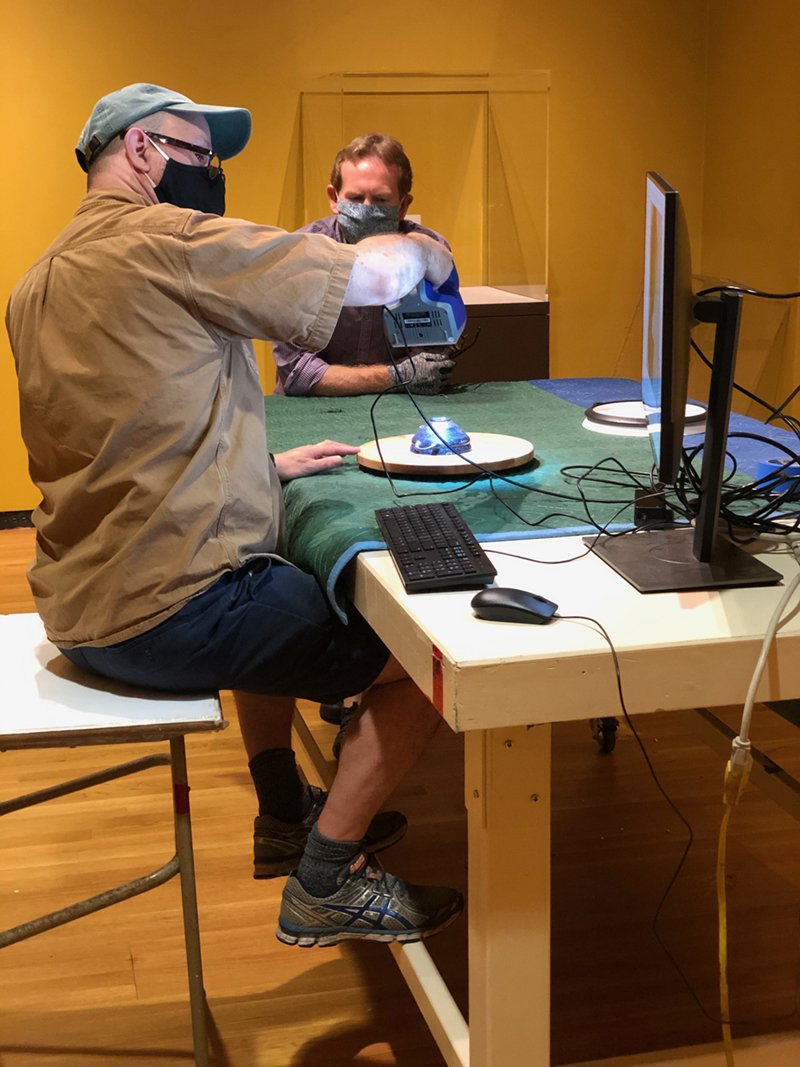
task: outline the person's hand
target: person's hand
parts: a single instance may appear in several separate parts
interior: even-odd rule
[[[455,361],[450,356],[448,351],[440,352],[420,351],[397,363],[397,370],[392,364],[387,367],[390,383],[396,386],[405,384],[412,393],[424,395],[433,395],[438,394],[455,366]]]
[[[345,307],[357,307],[381,305],[393,306],[425,277],[437,288],[448,279],[453,270],[453,257],[446,247],[434,239],[419,233],[406,234],[388,234],[365,238],[355,245],[355,258],[343,302]]]
[[[447,281],[454,268],[454,261],[452,253],[438,241],[424,234],[414,233],[406,235],[408,239],[413,240],[421,249],[425,258],[425,268],[424,277],[437,289]]]
[[[357,454],[360,447],[326,440],[315,444],[301,446],[273,456],[280,482],[286,482],[296,478],[321,473],[341,465],[343,456]]]

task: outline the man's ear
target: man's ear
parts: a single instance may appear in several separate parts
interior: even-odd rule
[[[399,206],[399,221],[403,220],[414,198],[412,194],[408,193],[402,199]]]
[[[338,195],[335,187],[331,184],[329,184],[326,189],[329,200],[332,214],[338,214]]]
[[[124,139],[124,150],[131,166],[138,172],[148,174],[151,168],[145,157],[145,153],[148,143],[145,133],[137,127],[133,127],[126,132]]]

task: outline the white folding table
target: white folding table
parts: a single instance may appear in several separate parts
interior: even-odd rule
[[[471,591],[407,596],[388,552],[367,552],[356,558],[352,593],[355,604],[454,730],[466,732],[465,795],[469,826],[469,1030],[450,996],[432,976],[433,965],[422,944],[395,953],[450,1067],[550,1067],[550,724],[554,722],[618,715],[620,710],[613,663],[607,643],[591,623],[557,620],[546,626],[497,624],[476,619],[470,609]],[[526,588],[558,603],[561,615],[584,615],[598,619],[609,633],[618,654],[627,709],[631,715],[743,703],[769,618],[781,595],[783,586],[704,592],[641,595],[593,554],[555,567],[494,555],[498,585]],[[758,694],[759,700],[800,698],[800,614],[794,604],[776,636]],[[566,560],[586,551],[580,537],[484,542],[484,546],[541,560]],[[796,574],[797,564],[789,552],[777,549],[760,557],[788,577]]]

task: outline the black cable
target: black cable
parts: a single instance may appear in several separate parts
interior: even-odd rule
[[[569,465],[560,472],[575,484],[581,499],[571,495],[524,484],[512,478],[492,472],[462,455],[465,462],[481,473],[467,481],[461,481],[451,489],[439,489],[432,495],[429,489],[400,493],[385,465],[380,446],[375,418],[375,406],[386,390],[374,400],[370,413],[372,426],[385,474],[395,496],[400,499],[416,496],[445,495],[467,489],[483,478],[488,478],[490,491],[503,507],[529,528],[535,528],[552,518],[562,517],[578,523],[586,521],[600,533],[615,537],[628,536],[631,531],[609,533],[607,528],[633,501],[590,497],[583,491],[583,482],[593,482],[625,488],[625,484],[642,489],[642,473],[629,471],[614,457],[605,457],[592,466]],[[765,490],[760,481],[743,486],[735,486],[722,493],[720,516],[727,525],[734,540],[742,541],[734,534],[733,526],[773,532],[776,524],[765,518],[790,499],[795,486],[791,482],[784,493],[764,501]],[[655,486],[652,470],[650,476],[651,493],[664,498],[671,508],[685,519],[691,519],[697,514],[700,492],[700,475],[693,463],[704,447],[699,445],[685,454],[680,476],[675,486],[669,489]],[[496,491],[494,478],[522,490],[582,504],[587,519],[565,512],[552,512],[534,521],[525,518]],[[620,504],[618,511],[603,525],[592,517],[590,505],[595,504]],[[742,431],[728,436],[754,439],[778,448],[793,460],[800,462],[800,458],[783,444],[772,439]],[[447,449],[453,451],[429,421],[406,385],[406,390],[420,417]],[[749,513],[731,511],[731,505],[745,503],[757,499],[760,506]],[[737,471],[737,459],[728,453],[732,468],[727,474],[723,486],[729,486]],[[595,472],[620,475],[626,482],[613,478],[596,477]],[[771,472],[769,482],[776,476]]]
[[[473,347],[477,342],[480,336],[482,328],[479,324],[476,328],[475,336],[467,343],[455,346],[455,350],[453,353],[454,357],[458,357]]]
[[[652,927],[655,938],[676,970],[688,991],[704,1016],[716,1024],[721,1024],[723,1020],[707,1011],[684,972],[660,935],[658,929],[659,918],[669,895],[685,865],[694,842],[694,832],[691,825],[663,787],[653,766],[652,762],[627,710],[624,699],[619,662],[616,650],[610,637],[604,626],[597,620],[591,617],[579,615],[566,616],[556,613],[552,618],[567,621],[586,621],[596,626],[608,644],[613,660],[620,705],[626,722],[634,737],[643,755],[651,775],[660,793],[688,831],[689,838],[678,864],[660,900],[652,921]],[[764,1022],[769,1021],[760,1017],[756,1019],[725,1019],[733,1025],[748,1025],[755,1022]],[[797,998],[795,998],[795,1009],[787,1014],[768,1017],[773,1020],[781,1020],[793,1017],[797,1012]]]
[[[781,418],[800,439],[800,422],[793,416],[783,414],[781,409],[793,399],[795,394],[800,391],[800,385],[778,409],[734,381],[733,388],[770,412],[770,417],[766,420],[767,424],[774,418]],[[693,338],[690,345],[709,369],[713,368],[713,363],[702,351]]]
[[[505,500],[497,492],[494,485],[495,479],[525,491],[583,504],[589,524],[602,532],[606,530],[593,519],[588,504],[593,503],[604,503],[620,504],[620,500],[588,499],[579,484],[580,501],[570,495],[523,484],[509,477],[490,470],[470,459],[464,453],[456,453],[427,418],[409,387],[416,374],[416,367],[410,382],[403,382],[393,353],[387,339],[385,339],[389,355],[400,382],[420,417],[443,446],[470,466],[481,472],[465,485],[460,485],[448,490],[437,490],[434,494],[423,490],[404,493],[399,492],[388,470],[381,450],[375,418],[375,409],[382,396],[398,387],[392,385],[377,395],[370,408],[370,419],[381,464],[394,495],[398,499],[416,496],[442,495],[468,488],[484,477],[488,478],[490,491],[500,504],[527,526],[534,527],[541,524],[542,519],[531,522],[523,517]],[[411,359],[402,321],[391,310],[387,308],[403,340],[407,358]],[[561,517],[566,517],[578,522],[584,521],[576,516],[561,513],[553,513]],[[618,463],[613,457],[607,457],[588,470],[592,470],[606,461]],[[614,517],[632,505],[635,501],[627,500]]]
[[[409,382],[402,382],[395,356],[386,338],[387,349],[398,379],[421,419],[443,446],[476,472],[474,476],[462,478],[450,489],[400,491],[386,466],[378,434],[375,413],[378,402],[388,392],[397,390],[398,386],[392,385],[377,395],[370,408],[370,419],[382,467],[393,494],[399,500],[418,496],[447,495],[462,491],[487,478],[491,495],[522,524],[533,529],[554,518],[567,519],[576,523],[588,522],[598,533],[613,537],[628,536],[632,531],[608,532],[608,526],[636,501],[587,496],[583,484],[605,485],[623,490],[649,488],[641,479],[648,478],[650,494],[661,498],[683,520],[692,520],[698,512],[701,493],[700,474],[693,463],[704,448],[702,444],[685,453],[677,483],[671,487],[656,485],[654,470],[648,475],[628,470],[614,457],[605,457],[592,466],[569,465],[561,469],[562,476],[575,483],[578,496],[521,483],[514,478],[489,470],[462,453],[456,453],[429,420],[409,388],[416,375],[416,367]],[[735,530],[774,532],[777,528],[775,518],[779,508],[783,519],[796,517],[796,524],[800,522],[800,512],[785,511],[795,491],[795,483],[789,482],[784,492],[776,496],[772,487],[775,475],[743,486],[731,486],[738,470],[736,458],[728,453],[731,468],[724,478],[720,515],[734,541],[745,543]],[[580,504],[586,517],[555,511],[533,521],[526,519],[497,492],[496,481],[524,491]],[[749,391],[737,386],[739,390],[783,421],[800,440],[800,422],[778,410]],[[591,510],[593,504],[620,504],[611,519],[602,524],[594,519]],[[747,437],[773,445],[800,464],[800,458],[784,445],[769,438],[742,432],[728,435],[732,437]],[[390,311],[403,342],[407,359],[411,357],[402,321]],[[693,340],[691,345],[707,365],[712,365]],[[755,504],[750,511],[744,511],[748,504]]]
[[[523,484],[510,477],[490,471],[466,456],[455,452],[430,422],[408,387],[413,382],[413,378],[402,385],[420,417],[443,446],[461,458],[465,463],[481,472],[470,480],[446,490],[438,490],[433,494],[424,490],[400,493],[386,467],[380,447],[375,417],[375,408],[379,399],[395,386],[380,393],[370,408],[370,418],[380,459],[393,493],[398,500],[416,496],[445,495],[468,488],[484,477],[488,478],[490,493],[524,525],[534,528],[549,518],[564,517],[580,523],[582,518],[566,513],[556,512],[534,522],[527,520],[496,492],[495,479],[528,492],[581,503],[591,526],[609,536],[624,536],[632,530],[608,535],[607,527],[613,519],[601,526],[591,515],[589,504],[620,504],[619,499],[589,498],[583,490],[582,481],[625,487],[623,483],[609,479],[590,477],[593,471],[612,473],[603,465],[610,462],[635,488],[647,488],[636,478],[636,472],[628,472],[615,457],[606,457],[577,475],[571,472],[582,468],[572,465],[561,469],[562,475],[576,482],[580,500],[567,494]],[[689,501],[684,487],[687,481],[699,498],[700,490],[700,477],[690,464],[678,486],[670,491],[655,486],[653,472],[649,476],[651,493],[666,499],[669,494],[669,505],[686,519],[692,519],[697,512],[699,501]],[[394,322],[403,341],[406,355],[410,359],[410,350],[406,340],[402,321],[390,310]],[[736,459],[731,456],[733,471],[727,476],[726,483],[736,474]],[[387,338],[386,343],[392,363],[397,371],[397,364]],[[615,514],[614,518],[636,502],[629,500]],[[773,412],[772,407],[746,391],[741,390]],[[712,366],[700,349],[692,342],[698,353],[707,364]],[[692,460],[703,446],[697,446],[690,455]],[[780,416],[790,425],[790,417]],[[800,430],[793,428],[800,438]]]
[[[560,560],[550,560],[532,559],[531,557],[523,556],[510,552],[489,547],[490,543],[483,542],[480,546],[487,555],[500,555],[512,558],[523,560],[541,565],[553,565],[574,562],[584,558],[592,552],[592,546],[588,546],[585,551],[576,556]]]
[[[611,524],[619,513],[610,518],[605,528],[598,528],[598,532],[587,546],[585,551],[576,556],[559,560],[542,560],[490,547],[493,542],[482,542],[481,547],[486,554],[500,555],[542,565],[555,565],[572,562],[582,559],[590,554],[601,537],[614,538],[620,538],[636,532],[659,529],[663,529],[666,524],[671,528],[684,524],[666,523],[659,520],[644,523],[632,530],[628,531],[608,532],[607,526]]]
[[[711,287],[698,292],[696,296],[700,297],[719,292],[735,292],[767,299],[792,299],[800,297],[800,291],[785,293],[770,293],[747,287],[729,284]]]
[[[800,392],[800,385],[798,385],[780,405],[779,404],[776,410],[776,415],[781,415],[784,409]],[[771,420],[772,416],[766,421],[768,422]]]

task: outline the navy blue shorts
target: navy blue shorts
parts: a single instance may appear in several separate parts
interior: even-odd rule
[[[236,689],[254,693],[303,698],[322,703],[332,703],[362,691],[376,679],[388,660],[389,651],[354,608],[346,626],[336,617],[315,578],[279,560],[262,556],[225,575],[185,604],[177,613],[148,631],[120,643],[100,648],[84,646],[61,651],[71,662],[86,670],[131,685],[182,692]]]

